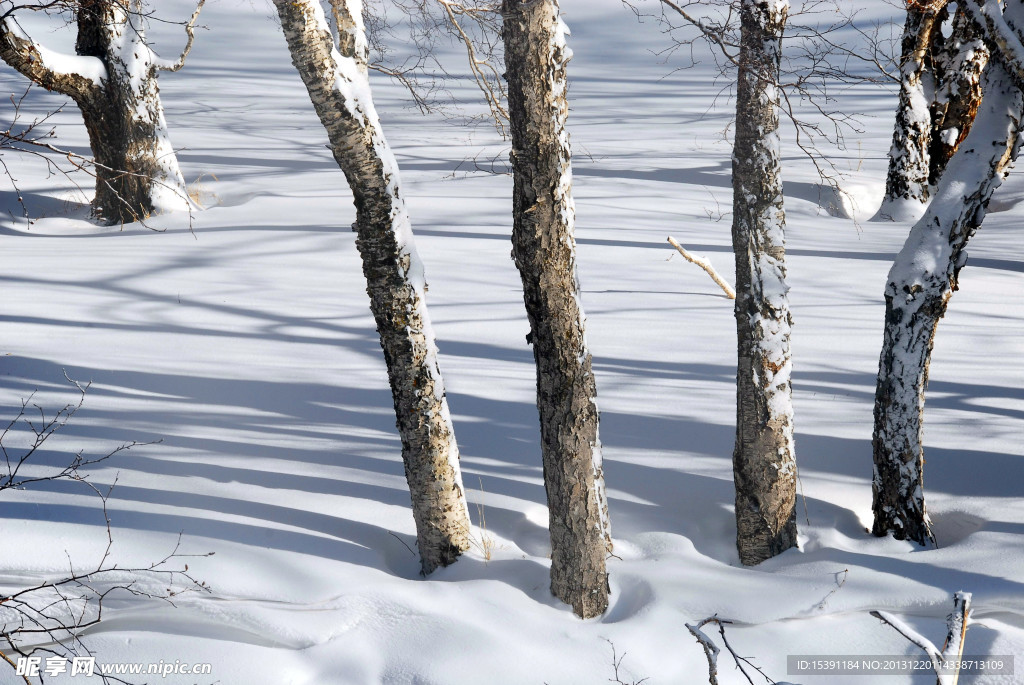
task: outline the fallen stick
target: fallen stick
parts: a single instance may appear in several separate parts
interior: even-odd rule
[[[734,289],[722,278],[706,258],[693,255],[683,248],[673,237],[669,236],[667,240],[686,260],[702,268],[722,289],[728,298],[735,300],[736,296]]]
[[[962,658],[966,633],[969,622],[969,617],[972,594],[961,591],[954,594],[954,609],[947,619],[947,635],[943,647],[943,653],[947,660],[951,660],[958,664]],[[952,676],[951,685],[957,685],[959,674],[958,670]]]
[[[957,685],[959,677],[960,661],[963,651],[967,627],[970,621],[969,617],[971,600],[971,593],[960,592],[954,594],[954,610],[947,618],[947,633],[946,640],[941,651],[929,640],[894,616],[886,612],[871,611],[870,614],[887,624],[927,654],[933,665],[933,669],[937,677],[937,685]]]

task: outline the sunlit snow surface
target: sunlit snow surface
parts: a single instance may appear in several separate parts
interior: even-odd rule
[[[413,554],[414,533],[387,381],[354,244],[352,201],[266,2],[219,0],[206,7],[189,64],[160,81],[172,141],[206,211],[152,218],[146,227],[101,228],[87,221],[80,193],[30,160],[6,155],[36,221],[28,227],[10,187],[2,186],[2,405],[10,412],[24,396],[52,410],[76,398],[62,374],[92,384],[84,407],[38,461],[52,465],[79,449],[98,455],[127,440],[154,441],[90,469],[95,484],[116,483],[109,505],[118,565],[151,562],[169,552],[181,530],[186,553],[217,552],[188,563],[213,592],[179,598],[176,609],[141,600],[118,601],[86,640],[104,662],[211,662],[212,677],[156,679],[167,683],[600,683],[613,676],[611,640],[625,681],[648,677],[650,685],[707,682],[705,654],[683,625],[714,614],[733,620],[729,640],[775,679],[811,683],[926,683],[935,677],[786,676],[786,654],[914,654],[907,642],[867,612],[884,608],[939,644],[955,590],[973,591],[975,615],[965,654],[1024,654],[1024,387],[1020,202],[1024,187],[1013,175],[995,196],[936,341],[926,416],[926,495],[940,549],[870,537],[871,410],[881,337],[884,280],[909,225],[866,222],[880,202],[896,96],[892,88],[862,86],[840,94],[842,109],[867,115],[843,152],[831,152],[849,196],[818,188],[812,168],[783,130],[797,455],[806,503],[798,503],[802,546],[751,570],[740,567],[734,547],[731,469],[734,412],[735,332],[732,305],[702,271],[676,257],[664,238],[672,235],[731,279],[729,142],[732,100],[719,94],[710,62],[674,73],[681,60],[657,55],[668,39],[613,0],[563,2],[574,57],[569,66],[579,267],[602,412],[601,430],[616,556],[609,560],[613,602],[604,618],[581,622],[547,592],[548,545],[531,354],[519,280],[510,256],[511,178],[476,171],[508,148],[485,126],[469,128],[410,110],[405,90],[374,75],[376,107],[397,157],[421,257],[474,520],[482,508],[494,547],[490,562],[477,550],[423,581]],[[45,484],[0,496],[5,535],[0,580],[5,591],[96,562],[106,537],[98,500],[79,487]],[[87,152],[81,120],[71,105],[58,118],[58,144]],[[185,41],[179,28],[154,26],[150,32],[162,57],[172,59]],[[4,66],[0,78],[5,95],[22,89],[22,78]],[[42,94],[27,101],[29,117],[62,101]],[[187,19],[189,4],[160,2],[170,18]],[[722,656],[721,683],[746,682]],[[68,53],[59,35],[44,30],[32,37]],[[1019,676],[975,678],[977,683],[1019,683]],[[467,101],[476,95],[465,81],[454,90]],[[452,47],[452,68],[466,71]]]

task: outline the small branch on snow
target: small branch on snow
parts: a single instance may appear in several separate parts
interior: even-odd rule
[[[888,612],[874,611],[869,613],[887,624],[927,654],[932,663],[933,669],[938,679],[936,685],[957,685],[959,677],[959,659],[962,655],[969,618],[971,599],[972,594],[961,591],[954,594],[954,610],[947,618],[947,631],[946,640],[941,651],[928,639]]]
[[[690,632],[702,646],[708,659],[709,669],[709,685],[718,685],[718,676],[717,657],[720,650],[708,636],[700,630],[704,626],[712,623],[717,625],[725,647],[732,657],[737,667],[750,684],[754,685],[754,681],[744,666],[745,664],[755,670],[771,685],[792,685],[781,681],[774,681],[759,667],[748,658],[739,655],[728,641],[725,632],[725,625],[733,622],[720,619],[715,615],[702,620],[696,625],[684,624]]]
[[[408,544],[392,531],[387,532],[397,540],[415,557],[416,553]]]
[[[708,661],[709,673],[709,681],[710,685],[718,685],[717,674],[717,657],[720,651],[719,649],[709,637],[699,629],[708,623],[717,620],[712,618],[702,620],[697,626],[685,624],[690,633],[695,637],[704,650]]]
[[[629,682],[624,681],[620,674],[620,670],[622,662],[626,655],[625,651],[621,656],[617,655],[617,651],[614,643],[608,639],[604,639],[611,647],[613,653],[612,658],[612,663],[614,671],[614,677],[607,680],[617,685],[641,685],[649,679],[647,677],[640,680]]]
[[[837,572],[834,575],[836,581],[836,585],[819,603],[816,607],[820,610],[824,609],[829,598],[841,589],[848,578],[849,570],[848,568]]]
[[[679,244],[671,235],[667,240],[686,260],[698,266],[704,270],[724,292],[729,299],[735,300],[736,294],[734,290],[718,273],[707,258],[692,255]]]
[[[947,635],[943,647],[943,654],[947,661],[951,659],[958,663],[962,657],[966,633],[969,622],[969,614],[972,594],[961,591],[954,594],[954,610],[947,618]],[[953,676],[951,685],[956,685],[959,674],[958,670]]]

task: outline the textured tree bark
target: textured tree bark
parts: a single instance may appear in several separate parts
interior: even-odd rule
[[[400,195],[397,163],[383,134],[372,101],[366,67],[367,46],[362,22],[361,7],[357,0],[331,0],[340,21],[340,51],[336,45],[318,0],[274,0],[293,61],[306,87],[314,107],[326,130],[334,157],[350,185],[356,209],[356,244],[362,260],[370,302],[385,357],[402,445],[402,454],[411,496],[423,574],[452,563],[470,546],[470,522],[462,484],[458,451],[437,359],[437,350],[424,299],[425,284],[404,201]]]
[[[972,129],[948,165],[927,213],[916,223],[891,269],[885,293],[886,308],[884,338],[880,359],[874,407],[873,458],[873,534],[912,540],[923,545],[933,540],[924,500],[922,428],[926,385],[936,327],[957,284],[958,275],[967,258],[965,245],[981,224],[989,200],[1016,154],[1024,99],[999,60],[992,60],[982,77],[984,96]],[[1021,8],[1020,2],[1013,3],[1015,11]]]
[[[796,469],[793,433],[790,339],[791,322],[785,278],[785,222],[779,152],[779,75],[782,35],[789,5],[783,0],[743,0],[741,4],[741,45],[737,91],[736,134],[733,155],[734,214],[732,232],[737,278],[735,310],[738,337],[737,432],[733,458],[736,495],[737,547],[742,564],[754,565],[797,544],[795,515]]]
[[[916,219],[923,213],[930,196],[929,180],[930,162],[929,152],[932,126],[930,111],[935,89],[930,46],[933,41],[933,32],[941,9],[928,0],[907,0],[907,16],[901,44],[901,78],[898,104],[883,202],[873,220],[897,220]]]
[[[576,270],[574,230],[575,211],[571,190],[570,144],[565,125],[568,112],[566,66],[572,54],[565,42],[566,29],[556,0],[503,0],[502,9],[514,181],[513,212],[513,257],[521,275],[536,365],[542,453],[552,549],[551,592],[584,618],[600,615],[607,608],[609,592],[605,560],[611,545],[603,478],[595,381],[587,343]]]
[[[47,52],[21,32],[9,17],[0,28],[0,57],[24,75],[50,90],[55,90],[72,98],[81,110],[95,161],[96,191],[93,206],[94,216],[109,224],[126,223],[145,218],[156,211],[190,207],[184,181],[169,140],[157,83],[157,71],[167,67],[146,44],[140,0],[80,0],[77,10],[78,30],[76,53],[91,60],[77,60],[85,73],[61,73],[45,63]]]
[[[78,12],[79,31],[76,47],[77,54],[98,57],[104,61],[108,76],[96,97],[83,100],[79,103],[97,166],[97,177],[94,210],[97,217],[111,224],[132,222],[163,209],[188,207],[188,196],[174,151],[170,144],[157,82],[158,60],[145,41],[140,1],[91,0],[82,2]]]
[[[982,98],[981,85],[981,75],[989,58],[989,52],[978,30],[964,13],[963,8],[958,8],[954,16],[952,32],[948,38],[943,39],[934,58],[937,86],[932,111],[932,128],[929,155],[929,183],[936,187],[946,166],[959,145],[966,137],[972,125]]]

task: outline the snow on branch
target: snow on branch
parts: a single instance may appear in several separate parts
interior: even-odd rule
[[[929,657],[938,680],[936,685],[956,685],[959,677],[959,663],[962,653],[968,625],[971,600],[972,594],[960,591],[954,594],[954,608],[952,613],[947,616],[947,634],[943,649],[939,650],[932,642],[895,616],[887,612],[877,611],[869,612],[875,617],[887,624],[920,649]]]
[[[750,658],[739,655],[728,641],[725,632],[725,625],[733,623],[731,621],[720,619],[716,615],[704,619],[695,625],[685,624],[690,633],[695,637],[704,650],[708,660],[709,672],[709,685],[719,685],[717,660],[720,650],[709,636],[700,629],[709,624],[716,624],[725,647],[732,657],[737,667],[750,685],[754,685],[754,681],[744,666],[744,664],[754,669],[770,685],[795,685],[787,682],[773,680],[759,667],[753,663]]]
[[[700,628],[710,622],[714,621],[713,617],[704,620],[695,626],[685,624],[690,633],[695,637],[704,650],[708,661],[709,675],[709,681],[710,685],[718,685],[717,674],[717,658],[720,650],[717,646]]]
[[[47,89],[55,91],[73,98],[83,98],[100,86],[107,77],[107,71],[102,61],[96,57],[61,53],[50,49],[34,41],[18,23],[15,16],[5,16],[0,21],[0,58],[23,75]]]

